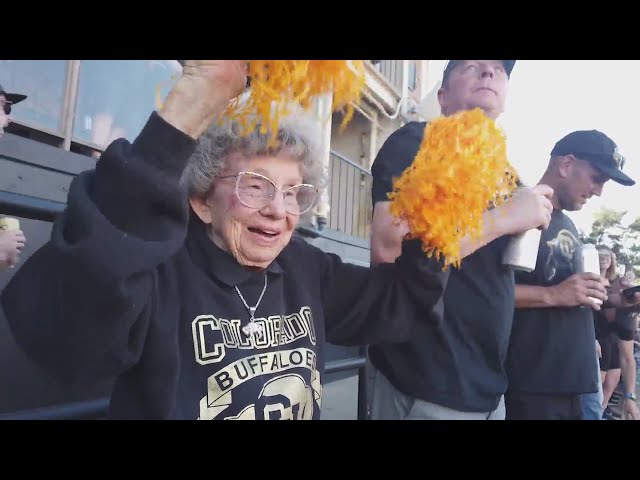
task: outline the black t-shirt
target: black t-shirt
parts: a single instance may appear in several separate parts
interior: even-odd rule
[[[636,316],[638,311],[636,307],[625,309],[617,309],[616,312],[615,322],[616,328],[616,333],[621,340],[630,341],[634,339],[635,333],[637,326]]]
[[[635,312],[636,308],[628,308],[626,309],[616,309],[614,321],[609,322],[606,317],[603,310],[596,312],[595,317],[596,338],[600,341],[604,340],[611,335],[615,335],[622,340],[627,341],[633,340],[636,328]]]
[[[457,410],[475,412],[488,412],[494,410],[506,388],[506,373],[503,367],[512,323],[514,303],[514,288],[513,271],[502,266],[502,254],[509,237],[501,237],[462,260],[461,269],[452,269],[446,289],[439,322],[425,322],[416,329],[413,339],[406,343],[370,346],[370,358],[374,364],[402,393]],[[411,122],[392,134],[383,145],[372,167],[373,179],[372,197],[374,203],[388,200],[387,193],[392,191],[393,178],[399,176],[413,161],[420,147],[426,122]]]
[[[507,366],[509,390],[540,394],[574,394],[597,392],[597,371],[594,367],[595,338],[592,308],[584,307],[574,307],[566,308],[557,307],[553,308],[524,308],[515,310]],[[542,233],[535,272],[528,273],[516,272],[516,284],[534,285],[547,287],[557,285],[575,273],[573,254],[577,245],[581,244],[575,225],[562,211],[554,210],[549,228]]]

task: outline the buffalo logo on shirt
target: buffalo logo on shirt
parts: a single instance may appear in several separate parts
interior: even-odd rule
[[[559,275],[564,279],[570,277],[574,272],[574,264],[573,260],[576,247],[580,242],[571,231],[564,229],[559,231],[555,238],[546,242],[548,249],[548,253],[546,262],[544,266],[544,273],[546,281],[552,281]]]
[[[260,419],[312,419],[315,407],[320,408],[322,392],[320,376],[316,363],[316,352],[311,347],[317,343],[310,307],[303,307],[299,312],[283,316],[277,315],[256,319],[256,323],[263,325],[266,333],[259,339],[241,334],[241,320],[219,318],[212,315],[199,315],[192,322],[195,361],[202,366],[217,364],[217,370],[207,378],[206,394],[199,402],[199,419],[225,419],[229,420]],[[238,388],[256,388],[257,398],[245,400],[245,405],[239,404]],[[231,361],[224,361],[229,349],[246,351],[246,355]],[[304,339],[307,346],[299,346],[295,348],[279,349]]]

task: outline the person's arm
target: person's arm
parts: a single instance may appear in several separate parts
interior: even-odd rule
[[[553,287],[545,287],[532,285],[516,284],[515,287],[515,308],[547,308],[559,306],[554,293]]]
[[[422,130],[401,129],[390,136],[380,150],[372,167],[373,182],[372,191],[372,198],[374,205],[371,234],[371,264],[392,263],[400,254],[402,240],[409,231],[408,223],[394,217],[389,210],[390,203],[387,199],[387,194],[393,190],[393,179],[400,176],[405,169],[411,165],[420,146],[422,135]],[[531,188],[524,188],[502,205],[486,212],[483,217],[483,226],[480,238],[468,236],[463,238],[460,245],[462,259],[503,235],[520,233],[533,228],[546,228],[549,224],[553,208],[550,201],[553,191],[550,187],[542,185]]]
[[[371,229],[371,262],[373,266],[384,263],[392,263],[400,256],[402,243],[403,239],[409,230],[406,222],[395,219],[389,210],[390,202],[379,202],[375,204],[373,213]]]
[[[629,279],[623,276],[624,277],[619,277],[614,280],[608,292],[608,298],[604,305],[604,308],[626,309],[635,306],[640,305],[640,293],[635,293],[632,298],[627,298],[622,292],[626,289],[632,287],[633,285]]]
[[[51,239],[28,259],[2,293],[2,303],[7,319],[17,341],[28,354],[47,371],[62,382],[70,385],[111,378],[136,362],[142,350],[152,304],[155,269],[174,255],[182,245],[186,233],[187,215],[186,202],[178,184],[181,170],[193,147],[193,140],[169,125],[154,113],[134,143],[118,140],[109,146],[98,161],[95,171],[83,172],[71,183],[65,212],[53,224]]]
[[[636,362],[634,356],[634,336],[638,326],[637,315],[630,309],[621,309],[616,311],[615,319],[615,323],[619,354],[621,373],[621,377],[624,387],[624,400],[623,410],[627,419],[640,420],[640,412],[636,403],[635,397],[636,375]]]
[[[390,203],[387,196],[393,189],[393,179],[399,177],[405,169],[411,165],[419,149],[424,133],[424,128],[421,123],[410,123],[390,135],[380,149],[372,165],[372,199],[373,209],[370,245],[370,259],[373,266],[383,263],[392,263],[400,256],[403,238],[408,232],[408,227],[406,223],[393,217],[389,210]]]
[[[384,263],[393,263],[400,254],[402,241],[409,230],[407,223],[394,217],[389,210],[390,202],[378,202],[375,206],[372,220],[371,237],[371,259],[373,265]],[[502,210],[498,208],[485,212],[483,219],[483,226],[480,238],[467,236],[462,239],[460,245],[461,258],[464,258],[496,239],[510,232],[510,227],[506,216],[501,214]]]
[[[607,301],[604,303],[603,308],[618,308],[622,309],[626,308],[633,307],[640,305],[640,292],[634,294],[634,295],[630,300],[626,297],[620,292],[609,292]]]
[[[640,412],[635,400],[631,396],[635,396],[636,374],[636,364],[633,352],[633,339],[629,340],[625,340],[619,339],[618,342],[620,359],[621,377],[624,387],[624,411],[628,419],[636,420],[640,420]]]
[[[112,378],[136,363],[141,355],[162,277],[158,267],[165,264],[182,248],[186,234],[189,210],[185,192],[180,183],[180,177],[196,144],[195,140],[228,102],[229,79],[205,73],[216,66],[203,60],[179,79],[160,114],[153,113],[140,134],[132,144],[121,138],[108,147],[97,163],[95,170],[82,173],[71,183],[66,210],[53,225],[51,239],[26,262],[2,293],[2,305],[17,341],[28,354],[47,371],[64,383],[73,384]],[[219,69],[229,68],[217,61]]]
[[[602,308],[591,298],[597,298],[603,301],[606,299],[606,291],[598,274],[586,273],[573,275],[557,285],[545,287],[517,283],[515,287],[515,308],[540,308],[573,307],[583,305],[588,306],[596,310]]]
[[[321,259],[315,261],[321,264],[323,297],[326,335],[329,342],[346,345],[357,345],[373,343],[407,341],[418,322],[440,323],[443,318],[443,297],[450,270],[442,271],[442,263],[426,257],[417,239],[402,242],[402,252],[395,262],[367,268],[343,262],[338,256],[315,250]]]

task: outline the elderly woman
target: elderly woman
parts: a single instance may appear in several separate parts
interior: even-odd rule
[[[2,302],[11,327],[23,348],[48,371],[69,384],[115,377],[109,416],[116,418],[285,419],[318,419],[320,414],[326,341],[350,345],[406,339],[422,322],[439,321],[447,275],[435,261],[426,258],[415,241],[407,241],[397,262],[371,269],[350,265],[292,235],[301,215],[310,210],[316,198],[320,167],[308,137],[294,125],[282,125],[275,143],[257,131],[247,137],[239,136],[235,124],[209,127],[231,99],[243,91],[246,81],[243,63],[234,61],[189,61],[160,112],[153,113],[133,145],[122,139],[112,142],[93,170],[80,175],[72,182],[66,211],[54,224],[51,240],[27,261],[4,292]]]

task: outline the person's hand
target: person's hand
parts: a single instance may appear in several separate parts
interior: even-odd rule
[[[602,358],[602,353],[601,346],[598,340],[596,340],[596,351],[598,358]]]
[[[633,287],[633,284],[622,276],[614,281],[609,293],[609,303],[614,308],[626,308],[633,307],[640,304],[640,292],[636,292],[632,297],[627,297],[622,293],[624,289]]]
[[[633,307],[640,304],[640,292],[636,292],[633,296],[629,298],[621,293],[615,294],[610,296],[613,306],[619,308],[626,308]]]
[[[213,121],[226,107],[230,101],[245,91],[247,82],[247,62],[243,60],[186,60],[183,64],[182,74],[171,90],[159,113],[161,117],[178,129],[196,139],[204,132]]]
[[[12,117],[9,116],[5,114],[3,110],[0,109],[0,136],[1,138],[4,133],[4,128],[8,126],[12,121]]]
[[[0,233],[0,268],[14,267],[18,262],[20,254],[26,242],[26,238],[21,230],[2,230]]]
[[[554,305],[561,307],[573,307],[582,305],[590,307],[595,310],[600,310],[601,306],[593,300],[594,298],[604,302],[607,298],[607,294],[602,279],[599,275],[592,273],[575,274],[555,286],[551,287],[554,297]]]
[[[640,410],[636,403],[633,399],[625,399],[623,407],[624,417],[627,420],[640,420]]]
[[[9,116],[3,113],[1,114],[0,115],[0,128],[3,128],[7,126],[11,123],[13,119]]]
[[[612,283],[610,290],[613,293],[618,293],[625,289],[634,286],[631,280],[624,276],[617,277]]]
[[[225,103],[244,92],[247,82],[248,65],[246,60],[186,60],[183,65],[182,78],[183,82],[189,82],[192,88],[198,88],[200,93],[205,94],[200,98],[200,102],[213,104],[222,98]]]
[[[548,228],[553,210],[551,199],[553,195],[553,189],[546,185],[538,185],[531,188],[524,188],[517,192],[511,199],[501,206],[501,214],[505,215],[507,233],[512,234],[521,233],[528,230],[540,228],[544,229]]]

